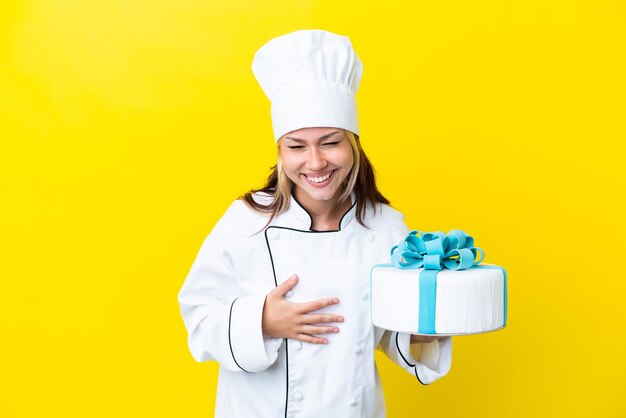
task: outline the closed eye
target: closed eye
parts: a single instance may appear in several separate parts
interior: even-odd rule
[[[329,146],[333,146],[338,144],[342,141],[340,140],[338,141],[327,142],[322,144],[320,145],[326,147]],[[287,148],[294,150],[302,149],[306,147],[302,145],[287,145]]]

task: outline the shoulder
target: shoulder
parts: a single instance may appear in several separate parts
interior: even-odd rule
[[[261,212],[251,207],[241,199],[235,199],[228,207],[215,225],[211,233],[216,238],[225,239],[230,236],[236,236],[253,234],[262,229],[269,219],[269,214]],[[256,202],[265,205],[272,202],[273,196],[263,193],[257,193],[252,196]]]
[[[375,207],[369,206],[367,212],[366,216],[368,220],[371,220],[376,223],[400,223],[404,224],[404,215],[403,213],[387,204],[381,203],[377,203]]]
[[[395,220],[399,221],[404,222],[404,215],[403,213],[387,204],[385,204],[379,203],[378,205],[381,209],[381,216],[384,218]]]
[[[378,203],[375,208],[369,207],[367,213],[365,221],[366,225],[382,237],[385,237],[392,241],[397,241],[407,234],[409,230],[405,223],[405,218],[403,213],[387,204]]]

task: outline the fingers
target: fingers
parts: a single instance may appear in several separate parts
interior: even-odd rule
[[[301,327],[300,332],[295,338],[300,341],[305,342],[316,344],[328,344],[328,339],[321,337],[316,337],[315,335],[323,334],[338,333],[340,332],[339,328],[330,326],[322,326],[306,325]]]
[[[310,325],[302,326],[300,330],[302,334],[312,335],[311,336],[319,334],[325,334],[338,333],[340,332],[339,328],[331,326],[320,326]]]
[[[438,336],[434,336],[420,335],[413,334],[412,336],[411,334],[410,342],[413,343],[429,343],[439,338]]]
[[[333,334],[341,332],[340,331],[339,327],[329,326],[304,325],[300,327],[299,332],[296,337],[297,340],[314,344],[328,344],[328,339],[321,337],[317,337],[314,335],[325,334]],[[332,322],[332,319],[336,318],[336,316],[326,315],[309,315],[312,317],[328,317],[326,322]]]
[[[342,316],[334,314],[308,314],[303,316],[303,322],[301,323],[308,324],[326,323],[333,322],[342,322],[345,320]]]
[[[288,279],[283,282],[274,289],[269,293],[270,295],[282,297],[297,284],[298,279],[297,275],[294,274]]]
[[[286,337],[313,344],[327,344],[329,339],[316,335],[338,333],[339,327],[328,325],[315,325],[319,324],[344,321],[343,316],[336,314],[309,314],[309,313],[340,302],[336,296],[303,303],[295,303],[284,300],[285,294],[295,287],[299,281],[298,276],[294,274],[268,293],[264,307],[264,313],[266,306],[271,308],[272,313],[267,315],[272,319],[269,323],[274,325],[263,328],[270,330],[276,328],[282,337]]]
[[[335,297],[327,298],[303,303],[299,303],[299,311],[304,313],[309,312],[315,311],[323,308],[327,306],[334,305],[339,303],[339,299]]]
[[[328,340],[324,338],[314,337],[310,335],[306,334],[298,334],[295,339],[304,342],[315,344],[327,344]]]

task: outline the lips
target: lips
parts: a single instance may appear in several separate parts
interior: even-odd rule
[[[312,173],[308,174],[302,173],[302,174],[306,179],[308,183],[316,187],[322,187],[329,183],[332,179],[334,174],[337,170],[336,169],[329,172],[323,173]]]

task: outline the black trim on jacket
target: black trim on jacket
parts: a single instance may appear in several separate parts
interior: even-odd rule
[[[235,357],[234,354],[232,346],[231,337],[231,325],[232,311],[234,304],[237,299],[236,297],[231,304],[229,314],[229,320],[228,333],[229,345],[232,357],[235,363],[239,368],[245,372],[250,373],[251,373],[240,366]]]
[[[398,337],[399,333],[395,331],[395,342],[397,350],[400,355],[405,362],[408,366],[413,368],[414,370],[415,375],[418,381],[423,385],[428,385],[421,380],[418,374],[416,364],[410,364],[405,357],[401,351],[399,347],[398,341]]]

